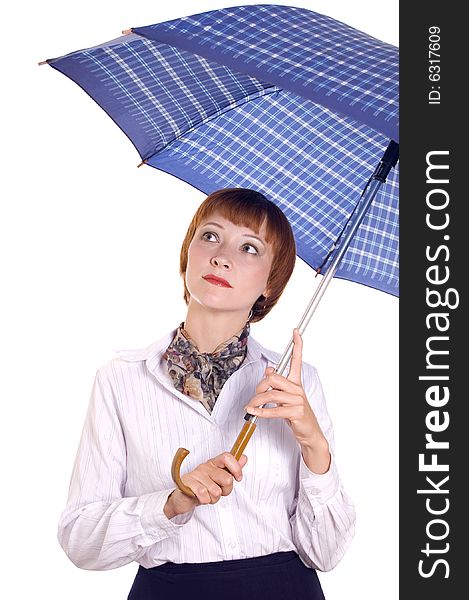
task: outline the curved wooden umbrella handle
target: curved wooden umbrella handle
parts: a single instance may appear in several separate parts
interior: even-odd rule
[[[183,461],[190,452],[184,448],[179,448],[174,457],[172,463],[171,472],[173,480],[181,492],[190,497],[195,497],[195,495],[191,488],[183,483],[180,476],[180,468]],[[242,454],[256,427],[255,421],[247,420],[243,427],[234,444],[231,453],[238,461]],[[225,466],[224,470],[231,472]]]
[[[179,448],[176,453],[173,459],[172,463],[171,472],[173,480],[181,492],[190,497],[195,497],[195,495],[191,488],[185,485],[182,481],[180,475],[180,468],[182,463],[186,456],[190,453],[187,449],[183,448]]]

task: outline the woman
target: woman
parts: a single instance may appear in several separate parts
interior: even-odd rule
[[[254,190],[231,188],[209,194],[195,214],[182,244],[180,266],[187,309],[186,319],[166,337],[142,350],[123,353],[98,370],[72,475],[67,505],[59,521],[58,539],[72,562],[83,569],[108,570],[137,560],[140,566],[129,596],[130,600],[153,598],[233,598],[311,599],[324,598],[315,570],[330,570],[340,561],[354,534],[354,507],[342,488],[333,456],[333,432],[316,369],[302,361],[302,340],[294,329],[294,349],[287,377],[272,372],[281,356],[264,348],[250,336],[250,323],[262,320],[277,302],[293,271],[296,255],[294,237],[286,217],[276,205]],[[240,432],[246,411],[259,417],[255,432],[239,461],[228,452]],[[182,482],[194,491],[193,499],[181,492],[171,479],[171,461],[179,446],[193,449],[183,464]]]

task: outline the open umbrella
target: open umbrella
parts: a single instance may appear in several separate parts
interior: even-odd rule
[[[76,82],[105,110],[131,140],[144,163],[174,175],[206,193],[225,187],[249,187],[259,190],[282,208],[292,224],[299,257],[326,276],[299,324],[302,332],[332,275],[361,283],[398,296],[398,189],[396,168],[398,131],[398,49],[324,15],[299,8],[274,5],[252,5],[217,10],[130,30],[118,39],[46,62]],[[255,426],[255,417],[246,414],[244,427],[231,452],[240,456]],[[175,458],[173,475],[180,486],[179,469],[184,452],[182,448]],[[276,370],[281,373],[288,362],[291,340]]]

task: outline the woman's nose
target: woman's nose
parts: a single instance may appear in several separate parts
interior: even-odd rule
[[[211,258],[210,262],[212,266],[224,269],[225,270],[231,270],[232,266],[231,260],[227,258],[228,257],[222,255],[218,255]]]

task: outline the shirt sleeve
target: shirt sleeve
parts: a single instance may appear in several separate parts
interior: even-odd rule
[[[169,495],[175,488],[157,491],[137,497],[123,497],[126,478],[126,454],[125,439],[115,404],[113,390],[102,370],[98,370],[95,380],[70,482],[67,504],[59,519],[57,536],[60,544],[71,561],[80,568],[92,570],[104,570],[113,569],[136,560],[147,551],[149,547],[168,537],[177,535],[181,527],[191,519],[194,510],[168,519],[164,513],[163,508]]]
[[[290,520],[294,542],[304,563],[312,568],[322,571],[328,571],[334,568],[344,555],[353,538],[355,530],[355,510],[352,502],[345,492],[341,483],[334,455],[334,437],[332,423],[328,413],[321,384],[315,368],[305,363],[303,371],[303,380],[304,388],[322,431],[329,443],[331,461],[328,471],[323,474],[316,474],[309,470],[300,453],[297,491]]]

